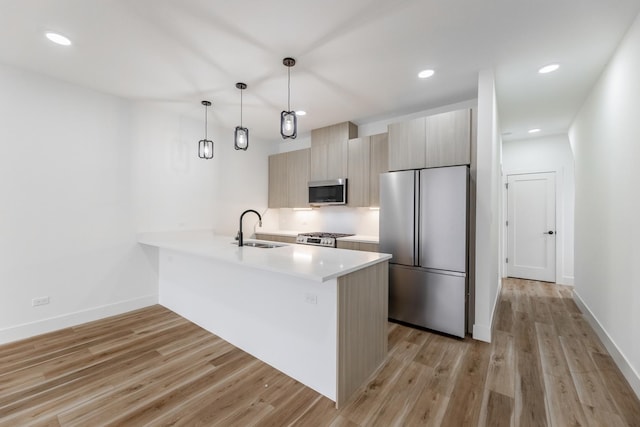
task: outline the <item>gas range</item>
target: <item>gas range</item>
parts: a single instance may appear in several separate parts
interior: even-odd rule
[[[355,234],[328,233],[320,232],[314,232],[310,233],[299,233],[295,241],[299,244],[313,245],[326,247],[330,247],[335,248],[337,245],[337,239],[343,237],[353,236]]]

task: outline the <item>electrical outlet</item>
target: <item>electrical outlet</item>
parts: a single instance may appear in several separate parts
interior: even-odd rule
[[[44,297],[36,298],[32,299],[32,306],[34,307],[39,306],[46,305],[50,303],[50,300],[48,296]]]
[[[306,294],[305,297],[305,302],[309,304],[317,304],[317,295],[313,294]]]

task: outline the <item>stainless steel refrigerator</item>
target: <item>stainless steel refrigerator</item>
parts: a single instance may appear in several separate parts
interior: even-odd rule
[[[446,167],[383,173],[380,178],[380,252],[393,254],[389,269],[389,318],[460,337],[465,337],[468,284],[468,218],[469,170],[467,166]]]

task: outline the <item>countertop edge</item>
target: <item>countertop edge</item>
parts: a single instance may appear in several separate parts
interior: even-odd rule
[[[195,248],[191,248],[187,245],[169,241],[165,241],[157,236],[150,238],[151,233],[139,233],[137,237],[137,242],[144,245],[164,249],[171,250],[231,264],[253,269],[288,275],[294,277],[317,282],[324,282],[341,277],[356,271],[369,267],[378,263],[387,261],[393,257],[389,254],[379,254],[379,257],[340,271],[323,276],[311,274],[306,274],[292,270],[288,270],[263,264],[258,264],[242,262],[224,257],[216,256]],[[280,243],[284,247],[288,247],[295,246],[295,244]],[[279,248],[267,249],[276,252]],[[253,240],[261,241],[257,239],[250,239]]]

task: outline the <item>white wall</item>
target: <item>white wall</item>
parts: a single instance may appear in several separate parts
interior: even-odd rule
[[[214,160],[197,159],[197,141],[203,137],[205,123],[163,109],[151,103],[129,101],[7,66],[0,66],[0,112],[4,119],[0,131],[0,194],[2,198],[0,254],[0,343],[17,339],[157,303],[157,251],[136,244],[136,232],[187,229],[209,229],[234,237],[241,212],[250,207],[264,213],[267,205],[268,171],[267,155],[278,146],[252,138],[248,152],[233,150],[233,130],[220,130],[209,124],[209,136],[216,143]],[[50,296],[50,305],[32,308],[31,299]],[[257,223],[256,216],[246,216],[244,230],[251,230]],[[199,112],[203,107],[198,104],[193,107]]]
[[[640,228],[637,223],[640,210],[640,169],[638,163],[640,156],[640,78],[640,18],[638,16],[571,125],[569,136],[574,153],[576,177],[575,218],[575,292],[578,300],[588,311],[594,325],[628,380],[640,396],[640,280]]]
[[[0,133],[0,343],[6,342],[151,304],[157,301],[156,260],[136,243],[136,225],[133,218],[130,136],[131,124],[131,104],[126,101],[28,72],[0,65],[0,115],[2,122]],[[31,307],[32,298],[50,297],[50,305]]]
[[[214,141],[214,159],[206,160],[197,158],[197,142],[204,137],[204,122],[180,116],[148,103],[135,103],[132,109],[132,138],[134,154],[133,174],[134,178],[134,202],[136,210],[136,223],[139,231],[152,231],[206,229],[213,229],[216,233],[234,236],[238,229],[239,216],[245,209],[254,209],[262,213],[266,210],[268,187],[268,164],[267,157],[277,146],[251,137],[248,151],[238,151],[233,148],[233,129],[220,129],[209,123],[208,138]],[[248,214],[245,218],[245,230],[250,230],[257,222],[257,217]],[[205,108],[198,104],[194,108]]]
[[[556,228],[558,232],[556,240],[556,282],[561,284],[574,285],[574,175],[573,156],[567,135],[554,135],[523,140],[504,142],[502,146],[504,180],[505,184],[508,175],[513,174],[544,172],[555,172],[556,180]],[[503,214],[507,219],[506,210],[506,196],[504,200]],[[506,237],[503,241],[503,252],[507,252]],[[503,266],[504,270],[506,277],[506,266]],[[507,230],[503,230],[505,235]]]
[[[339,233],[350,233],[369,236],[378,236],[379,232],[379,210],[372,210],[368,208],[351,208],[336,206],[328,206],[306,211],[298,211],[291,209],[279,209],[279,220],[277,229],[284,230],[313,232],[314,231],[325,231]],[[270,209],[269,213],[275,210]]]
[[[204,137],[204,122],[182,117],[151,104],[141,102],[132,104],[131,113],[131,137],[133,156],[132,170],[133,198],[136,228],[139,232],[190,229],[201,229],[212,228],[214,205],[214,160],[205,161],[197,158],[197,142]]]
[[[500,287],[501,269],[500,259],[502,258],[500,250],[502,214],[501,187],[501,141],[499,133],[494,74],[492,70],[484,70],[479,73],[477,142],[477,171],[471,170],[472,179],[476,178],[476,236],[475,259],[475,322],[473,328],[473,338],[491,342],[491,325]]]

